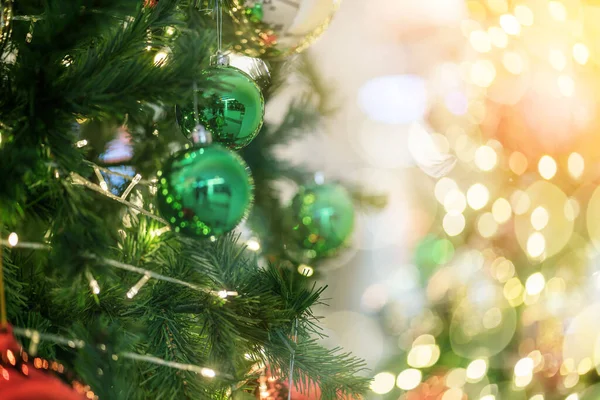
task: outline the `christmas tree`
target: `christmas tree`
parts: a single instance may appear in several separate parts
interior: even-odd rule
[[[11,381],[32,398],[67,398],[44,373],[34,379],[33,370],[52,370],[89,399],[191,399],[296,398],[301,390],[323,399],[356,398],[368,387],[368,380],[358,375],[364,363],[339,349],[324,349],[319,343],[319,322],[310,307],[323,303],[323,289],[309,281],[320,261],[344,245],[352,228],[353,210],[348,192],[338,184],[309,185],[313,173],[276,157],[275,148],[312,130],[329,108],[315,69],[305,56],[290,63],[290,56],[305,49],[327,26],[336,1],[320,10],[319,24],[307,31],[292,30],[274,16],[291,14],[288,2],[168,0],[59,0],[50,2],[1,0],[0,5],[0,175],[1,294],[2,351],[0,397],[11,398]],[[302,75],[311,94],[291,103],[280,124],[263,123],[264,102],[268,105],[291,73]],[[281,203],[277,184],[284,179],[301,187],[291,206]],[[24,347],[20,348],[10,336],[15,334]],[[233,68],[241,61],[247,72]],[[245,216],[247,222],[233,230]]]

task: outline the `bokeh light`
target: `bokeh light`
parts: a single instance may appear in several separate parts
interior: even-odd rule
[[[585,167],[585,162],[583,157],[578,153],[574,152],[569,155],[568,162],[568,170],[570,175],[575,179],[580,179],[583,174]]]
[[[563,3],[559,1],[555,0],[553,0],[548,2],[548,7],[550,14],[555,20],[560,21],[565,21],[567,18],[567,11]]]
[[[532,11],[528,6],[523,4],[518,4],[520,5],[515,6],[514,11],[515,16],[519,23],[524,26],[529,26],[533,25],[534,21],[534,15]]]
[[[494,65],[491,61],[487,60],[477,60],[471,67],[470,74],[470,78],[473,83],[479,87],[486,88],[490,86],[496,77],[496,69]]]
[[[477,228],[480,235],[485,238],[489,238],[495,235],[498,229],[498,224],[495,219],[492,213],[488,212],[481,215],[478,220],[477,224]]]
[[[512,172],[518,175],[521,175],[525,173],[528,167],[528,161],[526,156],[520,152],[516,151],[512,152],[509,158],[509,166]]]
[[[445,232],[450,236],[456,236],[462,233],[464,229],[466,224],[466,220],[463,214],[446,214],[443,219],[442,224]]]
[[[548,155],[544,155],[544,156],[540,158],[538,165],[538,170],[540,174],[543,178],[548,180],[552,179],[555,175],[557,171],[557,165],[555,161],[552,157]]]
[[[542,292],[545,286],[546,282],[544,277],[542,273],[538,272],[529,276],[526,282],[525,286],[527,294],[533,296],[537,295]]]
[[[466,375],[467,381],[472,382],[477,382],[481,380],[486,375],[488,367],[487,361],[484,359],[476,359],[469,364],[466,369]]]
[[[373,380],[371,382],[370,387],[372,391],[378,394],[385,394],[391,391],[394,387],[396,379],[394,375],[388,372],[381,372],[374,376]]]
[[[502,198],[498,198],[493,204],[492,209],[492,214],[494,219],[498,224],[502,224],[506,222],[511,218],[512,214],[512,209],[510,204],[507,199]]]
[[[502,62],[506,70],[511,73],[515,75],[519,75],[523,72],[524,64],[521,55],[512,51],[508,51],[504,53]]]
[[[467,201],[465,196],[459,189],[454,189],[448,193],[444,199],[444,207],[448,214],[455,215],[460,214],[466,209]]]
[[[476,183],[469,188],[467,192],[467,200],[468,204],[471,208],[475,210],[479,210],[486,206],[489,200],[489,191],[486,186],[480,183]]]
[[[505,14],[500,17],[499,23],[503,30],[509,35],[519,35],[521,31],[521,26],[519,22],[515,16],[511,14]]]
[[[406,369],[399,374],[396,380],[396,386],[403,390],[411,390],[417,387],[421,382],[422,378],[422,374],[420,370],[416,369]]]
[[[576,62],[581,65],[585,65],[588,61],[590,54],[588,47],[583,43],[576,43],[573,47],[573,57]]]
[[[496,166],[497,162],[497,154],[493,148],[489,146],[485,145],[478,148],[475,153],[475,158],[474,160],[477,167],[483,171],[490,171]]]

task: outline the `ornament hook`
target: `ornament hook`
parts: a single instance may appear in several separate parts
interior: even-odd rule
[[[191,135],[192,140],[194,144],[203,146],[208,145],[212,143],[212,136],[210,132],[206,130],[204,126],[198,123],[194,129]]]

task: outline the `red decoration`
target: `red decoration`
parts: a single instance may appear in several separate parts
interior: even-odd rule
[[[323,400],[319,386],[311,381],[308,387],[303,387],[303,391],[301,393],[294,385],[290,390],[289,388],[287,380],[283,380],[269,371],[267,371],[267,375],[264,375],[259,378],[259,386],[255,393],[257,399],[264,400],[288,400],[289,393],[291,392],[291,400]],[[339,395],[335,399],[344,400],[350,400],[350,397],[346,397]],[[356,398],[352,400],[357,400]]]
[[[5,400],[78,400],[98,398],[88,388],[74,381],[73,389],[53,375],[51,371],[58,373],[64,373],[64,367],[59,363],[31,357],[24,351],[13,336],[12,327],[9,325],[0,329],[0,399]]]
[[[152,8],[154,7],[158,4],[158,0],[145,0],[144,3],[144,7]]]

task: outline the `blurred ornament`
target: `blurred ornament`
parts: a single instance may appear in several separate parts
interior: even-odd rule
[[[0,398],[4,400],[23,400],[28,399],[51,400],[71,400],[98,399],[92,391],[77,382],[73,382],[74,388],[70,388],[58,378],[52,375],[52,371],[59,373],[64,372],[64,367],[56,362],[49,362],[40,358],[35,358],[26,354],[14,338],[11,325],[0,328]]]
[[[264,110],[264,98],[258,85],[243,71],[228,65],[217,65],[209,68],[202,73],[202,78],[206,80],[211,88],[196,92],[200,95],[198,116],[200,121],[214,136],[215,140],[232,149],[239,149],[245,147],[255,138],[263,124]],[[176,107],[177,119],[184,134],[189,135],[197,125],[194,102],[183,107]]]
[[[358,95],[359,104],[363,111],[373,120],[389,124],[401,124],[414,122],[422,119],[427,111],[427,104],[428,100],[425,82],[421,77],[414,75],[391,75],[389,76],[383,76],[372,79],[365,83],[361,88]]]
[[[155,7],[158,3],[158,0],[144,0],[144,7],[151,8]]]
[[[303,389],[301,392],[294,384],[290,390],[289,386],[289,382],[284,378],[268,370],[267,372],[259,378],[259,385],[255,391],[255,398],[263,400],[287,400],[290,398],[296,400],[317,400],[321,399],[321,392],[318,386],[312,381],[307,384],[309,385],[303,384]]]
[[[354,206],[350,194],[339,184],[314,184],[306,187],[302,187],[293,199],[291,204],[287,210],[284,219],[284,225],[288,233],[286,240],[286,247],[288,254],[298,261],[302,262],[331,255],[349,240],[354,228]]]
[[[3,49],[9,38],[11,33],[12,27],[13,9],[12,0],[0,0],[0,56],[3,51]]]
[[[158,192],[158,204],[161,214],[170,223],[174,230],[191,236],[204,237],[223,234],[235,228],[247,214],[253,199],[253,179],[245,162],[236,154],[217,144],[211,144],[207,137],[208,133],[204,132],[202,143],[198,146],[175,154],[158,174],[160,185]],[[195,133],[202,133],[203,129],[199,125]]]
[[[479,280],[470,285],[467,295],[459,304],[454,311],[449,329],[450,341],[454,353],[462,357],[471,359],[491,357],[499,353],[510,343],[516,330],[517,320],[516,312],[504,298],[502,288],[490,282],[483,280]]]
[[[436,140],[437,137],[430,133],[427,127],[419,123],[413,123],[410,128],[408,139],[408,148],[414,160],[424,173],[432,177],[439,178],[448,174],[456,166],[457,158],[453,155],[448,153],[448,149],[444,148],[447,141],[443,144]]]
[[[273,59],[286,57],[292,54],[301,52],[307,48],[325,31],[338,7],[341,0],[300,0],[296,1],[280,0],[233,0],[229,12],[234,21],[235,38],[233,50],[255,57],[268,58]]]

